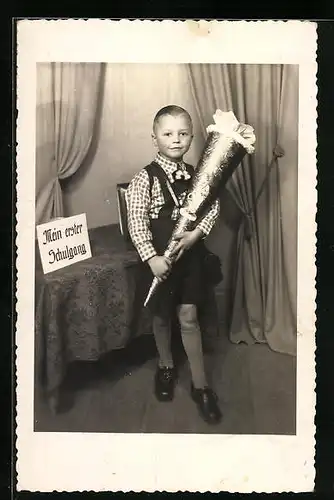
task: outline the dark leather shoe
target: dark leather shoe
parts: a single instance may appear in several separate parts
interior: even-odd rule
[[[156,398],[160,401],[169,401],[173,400],[174,396],[174,390],[176,379],[176,375],[175,368],[168,368],[166,367],[162,368],[158,367],[156,372],[155,379],[155,392]]]
[[[201,416],[209,424],[217,424],[221,421],[222,415],[218,405],[218,400],[217,396],[208,386],[203,389],[195,389],[193,385],[191,385],[191,394],[192,398],[196,403]]]

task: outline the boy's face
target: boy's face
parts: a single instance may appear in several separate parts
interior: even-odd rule
[[[192,141],[193,135],[192,125],[187,116],[182,114],[177,116],[167,115],[163,115],[156,124],[152,136],[154,145],[157,147],[161,155],[167,159],[173,161],[177,161],[181,160],[183,156],[189,149]]]

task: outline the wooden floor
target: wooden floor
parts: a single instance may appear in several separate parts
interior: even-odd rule
[[[62,406],[56,415],[52,414],[47,405],[40,397],[35,399],[35,431],[52,432],[166,433],[266,434],[295,434],[295,398],[296,359],[290,356],[274,353],[265,345],[235,345],[230,343],[225,334],[218,339],[211,340],[206,349],[206,364],[211,383],[219,398],[224,417],[218,426],[209,426],[202,421],[189,394],[190,374],[181,345],[176,341],[175,349],[179,370],[179,378],[174,401],[160,404],[153,395],[153,379],[156,367],[156,353],[153,338],[149,335],[139,339],[128,349],[111,353],[98,363],[79,363],[72,366],[62,391]]]

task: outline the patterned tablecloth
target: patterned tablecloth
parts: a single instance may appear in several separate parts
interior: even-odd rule
[[[48,394],[60,386],[69,362],[76,360],[96,360],[108,351],[125,347],[132,336],[151,332],[150,320],[147,314],[141,314],[137,324],[134,324],[133,300],[134,296],[134,274],[138,259],[135,251],[126,247],[117,225],[113,225],[90,230],[90,237],[92,252],[91,258],[45,275],[42,271],[38,248],[36,245],[35,315],[35,336],[36,374],[39,382]]]
[[[125,244],[117,225],[111,225],[90,230],[90,237],[92,252],[91,258],[45,275],[42,270],[38,248],[36,244],[35,314],[35,383],[49,396],[57,390],[63,380],[69,363],[76,360],[96,361],[104,354],[112,350],[125,347],[133,337],[146,333],[151,333],[151,322],[147,310],[135,311],[134,302],[134,274],[139,261],[136,252]],[[209,297],[210,308],[205,308],[207,314],[202,314],[202,323],[208,323],[204,318],[209,318],[209,324],[215,329],[216,325],[212,315],[213,296]]]

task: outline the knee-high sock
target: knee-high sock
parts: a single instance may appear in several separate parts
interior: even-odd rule
[[[167,319],[155,316],[153,318],[153,331],[158,352],[159,358],[159,366],[172,368],[174,366],[171,348],[171,321]]]
[[[179,318],[182,340],[186,354],[188,359],[194,387],[199,389],[207,386],[207,381],[205,373],[201,333],[197,317],[196,306],[182,305],[179,308]]]

